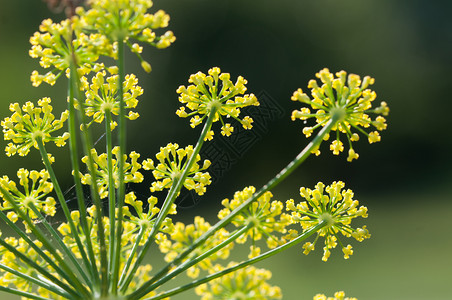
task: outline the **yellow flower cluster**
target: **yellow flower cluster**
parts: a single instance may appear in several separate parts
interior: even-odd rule
[[[83,23],[83,29],[96,32],[114,42],[121,40],[125,41],[132,52],[136,54],[142,63],[142,67],[147,72],[151,72],[151,65],[141,57],[142,47],[136,43],[130,43],[129,39],[134,39],[138,41],[146,43],[161,49],[169,47],[176,39],[172,31],[167,31],[163,34],[158,36],[155,31],[160,28],[164,28],[168,26],[170,18],[162,9],[153,14],[147,13],[153,4],[151,0],[119,0],[115,1],[105,0],[93,0],[89,1],[91,8],[86,11],[81,7],[78,7],[76,11]]]
[[[148,159],[143,162],[143,168],[146,170],[151,170],[156,180],[151,186],[151,192],[157,191],[161,191],[172,186],[172,184],[180,178],[184,169],[193,153],[193,146],[190,145],[184,148],[179,148],[178,144],[169,143],[167,146],[160,148],[160,152],[155,155],[159,163],[155,168],[153,159]],[[204,160],[203,165],[201,169],[198,163],[201,159],[200,155],[198,154],[183,184],[189,190],[194,190],[199,195],[203,195],[206,191],[206,186],[211,183],[211,177],[208,172],[200,172],[207,169],[211,164],[209,160]]]
[[[338,232],[347,237],[352,237],[361,242],[365,239],[371,237],[365,226],[355,229],[350,226],[352,219],[359,217],[367,218],[367,208],[363,206],[358,207],[359,202],[353,199],[354,193],[350,190],[343,190],[345,184],[339,181],[327,186],[320,182],[316,185],[314,190],[302,187],[299,194],[306,200],[297,204],[291,199],[286,202],[286,209],[292,212],[292,218],[294,223],[299,223],[305,231],[323,221],[327,221],[327,225],[317,232],[317,236],[314,243],[308,242],[303,245],[304,251],[306,255],[313,250],[319,237],[324,237],[325,241],[324,252],[322,260],[327,261],[331,253],[330,249],[336,248],[338,241],[344,254],[344,258],[347,259],[353,254],[352,245],[344,246],[338,236]]]
[[[345,293],[343,291],[339,291],[334,294],[334,297],[327,297],[326,295],[322,294],[318,294],[314,296],[313,300],[357,300],[357,298],[353,297],[345,297]]]
[[[118,76],[119,75],[113,75],[106,78],[106,72],[102,71],[97,73],[92,79],[90,85],[86,77],[82,77],[82,87],[85,91],[86,99],[84,103],[86,115],[92,117],[94,122],[101,123],[104,119],[107,112],[117,115],[119,114]],[[143,94],[143,89],[138,85],[138,80],[136,76],[132,74],[126,76],[123,85],[123,97],[125,105],[125,108],[131,109],[136,107],[138,103],[137,97]],[[136,112],[129,111],[127,118],[131,120],[136,120],[140,115]],[[112,130],[116,126],[116,122],[112,122],[111,126]],[[110,68],[111,73],[117,70]]]
[[[251,105],[258,106],[259,102],[253,94],[247,94],[243,95],[247,88],[245,86],[247,82],[243,77],[239,76],[235,84],[231,82],[229,73],[221,73],[220,68],[214,67],[209,70],[207,75],[201,72],[191,75],[188,82],[192,84],[187,87],[181,85],[176,92],[180,94],[179,101],[184,104],[190,111],[186,111],[184,106],[180,107],[176,114],[180,117],[191,117],[191,127],[195,127],[201,124],[204,119],[210,114],[212,108],[216,107],[216,112],[213,122],[220,120],[222,125],[221,133],[225,136],[230,136],[234,129],[230,123],[225,123],[223,117],[229,118],[232,117],[242,124],[245,129],[251,129],[253,121],[249,116],[239,119],[240,109]],[[206,139],[212,139],[213,135],[213,131],[211,131]]]
[[[278,234],[283,234],[287,232],[286,227],[292,223],[290,215],[282,212],[284,208],[284,204],[278,200],[271,201],[272,196],[271,192],[266,192],[233,219],[231,223],[240,228],[246,226],[252,225],[251,229],[237,240],[238,243],[245,243],[249,236],[254,242],[263,238],[265,236],[268,248],[274,248],[286,242],[284,238],[278,236]],[[255,188],[251,186],[235,193],[233,199],[224,199],[221,204],[225,207],[218,214],[219,219],[225,218],[236,208],[251,197],[255,192]],[[252,247],[252,252],[249,256],[257,256],[260,252],[259,247]]]
[[[96,63],[100,55],[113,56],[113,47],[105,37],[99,34],[92,33],[86,34],[82,32],[82,27],[83,23],[78,16],[65,20],[59,23],[54,23],[50,18],[43,21],[39,28],[41,32],[36,32],[29,40],[32,46],[29,55],[33,58],[39,58],[41,67],[47,69],[53,67],[52,70],[43,75],[39,74],[36,70],[32,72],[31,79],[33,86],[38,86],[43,82],[53,85],[61,74],[69,68],[73,58],[71,47],[73,48],[74,58],[79,68],[78,71],[82,75],[98,70],[102,67],[102,64]]]
[[[313,111],[306,107],[293,111],[292,116],[292,120],[298,119],[305,120],[312,118],[316,119],[317,124],[312,127],[304,127],[303,132],[308,138],[318,128],[324,126],[335,115],[339,119],[332,130],[336,132],[336,136],[330,146],[330,150],[336,155],[343,151],[344,147],[343,143],[340,139],[340,133],[345,134],[349,145],[348,157],[347,160],[351,161],[360,157],[353,149],[352,142],[359,140],[358,132],[366,136],[370,144],[381,140],[379,132],[387,128],[386,119],[382,116],[387,116],[389,112],[386,102],[381,102],[380,106],[376,108],[372,108],[372,103],[376,98],[376,93],[370,89],[367,88],[374,83],[374,79],[366,75],[361,81],[360,76],[353,74],[348,75],[344,70],[336,73],[336,77],[326,68],[315,74],[320,80],[323,85],[319,86],[316,80],[311,80],[308,85],[311,90],[312,99],[300,89],[296,90],[291,99],[297,101],[310,105]],[[368,128],[372,125],[376,130],[368,133],[364,128]],[[378,115],[373,121],[369,115],[371,113]],[[316,149],[316,154],[321,153]],[[325,139],[330,138],[327,135]]]
[[[17,153],[21,156],[26,156],[29,152],[32,146],[38,149],[37,138],[41,139],[43,143],[52,141],[59,147],[64,146],[69,137],[69,133],[65,132],[62,136],[52,137],[51,133],[63,127],[63,123],[68,119],[68,112],[64,111],[61,115],[60,119],[56,119],[52,112],[51,99],[46,97],[38,100],[38,107],[31,102],[26,102],[22,107],[17,103],[10,104],[9,109],[13,112],[12,116],[4,119],[1,123],[3,130],[5,140],[13,140],[5,147],[6,155],[11,156]]]
[[[11,180],[6,176],[0,177],[0,184],[4,190],[8,192],[12,199],[20,210],[32,220],[38,221],[39,217],[35,213],[32,208],[34,208],[45,215],[54,216],[56,212],[55,201],[53,197],[47,195],[53,191],[53,185],[49,180],[49,173],[45,170],[38,171],[34,170],[30,171],[22,168],[17,171],[17,176],[19,179],[19,185],[22,187],[20,191],[15,182]],[[16,222],[19,219],[18,212],[13,210],[13,205],[6,196],[0,193],[0,197],[3,198],[3,202],[1,203],[0,210],[4,211],[8,211],[7,216],[12,222]]]
[[[211,300],[216,299],[220,300],[239,299],[268,300],[273,299],[282,299],[282,293],[280,288],[276,286],[272,286],[267,282],[271,277],[271,272],[264,269],[260,269],[250,266],[249,267],[235,271],[212,281],[207,284],[201,285],[195,289],[197,295],[201,296],[200,300]],[[221,271],[224,267],[217,265],[209,272],[213,273]],[[231,267],[236,264],[232,261],[227,267]]]
[[[162,253],[166,253],[165,258],[166,262],[172,262],[177,255],[183,252],[199,237],[210,229],[211,225],[203,218],[199,216],[196,216],[193,224],[186,225],[181,222],[177,222],[174,227],[174,231],[170,234],[170,239],[166,238],[159,241],[159,248]],[[227,259],[233,246],[232,242],[217,252],[213,254],[187,270],[187,275],[192,278],[195,278],[199,276],[201,270],[212,270],[214,261],[218,259]],[[209,237],[205,243],[192,252],[191,256],[188,259],[196,257],[211,249],[227,239],[229,233],[223,228],[222,228]]]
[[[96,149],[91,149],[91,154],[93,158],[95,170],[97,178],[97,185],[99,194],[101,198],[106,198],[108,195],[108,184],[109,182],[108,175],[107,154],[105,153],[98,155]],[[129,156],[131,161],[127,163],[127,155],[125,155],[124,172],[124,182],[126,183],[130,182],[137,183],[142,182],[144,177],[139,171],[141,168],[141,164],[137,161],[140,156],[141,155],[132,150]],[[113,170],[113,176],[115,184],[115,188],[118,188],[119,184],[119,147],[117,146],[113,148],[112,153],[116,158],[112,158]],[[92,176],[88,173],[86,174],[80,174],[82,183],[88,185],[92,184]],[[88,160],[87,155],[81,159],[86,165]]]

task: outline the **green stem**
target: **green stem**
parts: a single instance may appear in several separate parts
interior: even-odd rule
[[[272,179],[251,197],[240,205],[224,218],[218,222],[191,244],[193,245],[182,253],[177,256],[172,263],[178,264],[196,248],[207,240],[207,238],[214,234],[218,230],[224,227],[231,222],[233,218],[254,201],[264,194],[266,192],[270,190],[276,186],[288,176],[310,155],[313,150],[317,149],[321,143],[325,135],[328,134],[337,122],[337,117],[333,116],[311,142],[297,155],[295,159],[291,162]],[[147,281],[143,286],[148,285]]]
[[[110,274],[113,274],[113,267],[112,258],[114,257],[115,243],[116,243],[115,236],[115,210],[116,204],[115,183],[113,173],[112,143],[111,124],[112,120],[110,111],[105,111],[105,119],[106,141],[107,164],[108,176],[108,194],[109,208],[110,230],[110,244],[109,253],[110,261],[109,270]]]
[[[69,98],[68,107],[69,112],[68,127],[70,136],[69,140],[71,163],[72,167],[77,200],[80,216],[80,224],[83,232],[86,238],[86,242],[87,250],[90,262],[90,269],[96,288],[100,285],[99,275],[96,263],[96,259],[93,248],[90,236],[91,236],[87,220],[87,216],[84,195],[80,177],[79,157],[78,156],[77,127],[75,114],[75,106],[74,93],[76,76],[74,75],[75,69],[74,71],[75,66],[71,66],[70,72],[71,72],[68,89]],[[78,236],[78,230],[73,231],[74,236]],[[83,105],[80,102],[79,105]]]
[[[79,86],[80,82],[75,65],[75,61],[71,61],[71,66],[72,70],[71,75],[72,75],[71,80],[74,80],[74,88],[75,96],[79,101],[80,118],[82,127],[82,140],[85,154],[88,158],[87,162],[88,170],[92,180],[90,187],[92,198],[95,206],[97,227],[97,236],[100,248],[100,262],[101,284],[101,294],[105,296],[108,292],[108,265],[106,244],[106,240],[103,221],[102,222],[103,212],[102,205],[99,194],[97,183],[97,175],[95,171],[93,155],[92,154],[91,149],[93,149],[93,145],[90,128],[87,125],[85,108],[80,96],[80,88]],[[91,238],[91,235],[87,235],[87,239]]]
[[[11,205],[13,209],[26,224],[31,231],[49,252],[57,261],[61,267],[64,272],[60,274],[62,276],[79,291],[89,296],[90,294],[85,287],[75,275],[73,271],[61,256],[42,231],[37,227],[35,225],[28,215],[22,211],[10,194],[4,187],[0,185],[0,191],[3,195],[4,199]]]
[[[117,294],[119,273],[121,253],[121,243],[123,227],[123,210],[125,194],[124,169],[124,156],[126,152],[126,143],[127,137],[124,96],[123,89],[123,84],[125,76],[124,73],[124,40],[120,37],[117,42],[118,44],[118,82],[119,104],[119,118],[118,122],[119,128],[118,132],[119,148],[119,153],[118,172],[119,182],[117,202],[118,212],[117,217],[115,246],[113,260],[113,269],[112,278],[110,282],[111,286],[111,290],[113,294]]]
[[[327,226],[328,222],[323,220],[315,226],[304,232],[299,236],[293,240],[285,244],[273,249],[266,252],[258,256],[236,265],[213,274],[207,276],[201,279],[192,282],[192,283],[182,286],[173,289],[160,294],[156,296],[144,299],[145,300],[157,300],[172,296],[210,281],[240,269],[256,263],[272,256],[289,248],[298,244],[322,228]],[[127,298],[130,299],[139,299],[137,298]]]
[[[81,296],[69,286],[65,283],[64,283],[28,257],[21,253],[15,248],[5,242],[4,239],[0,238],[0,245],[4,246],[7,250],[11,252],[29,266],[42,274],[50,280],[72,295],[77,296]],[[53,259],[49,257],[46,253],[31,240],[27,234],[22,231],[19,227],[10,220],[7,217],[1,210],[0,213],[0,218],[5,221],[9,228],[11,228],[32,248],[36,251],[38,255],[44,259],[54,270],[64,278],[64,271],[55,263]]]
[[[192,166],[196,159],[196,157],[199,153],[204,142],[204,140],[210,130],[218,108],[214,106],[211,110],[208,118],[204,126],[200,136],[191,156],[188,160],[179,180],[173,183],[173,185],[169,191],[160,211],[156,218],[156,220],[149,236],[146,242],[141,249],[133,266],[128,275],[124,278],[128,271],[128,268],[125,268],[121,277],[120,286],[121,291],[125,291],[133,278],[133,276],[144,257],[160,227],[169,212],[185,181]]]
[[[149,281],[143,286],[130,295],[130,299],[139,299],[139,298],[167,282],[189,268],[220,250],[241,236],[254,226],[251,222],[248,225],[243,227],[239,230],[238,230],[225,240],[224,241],[195,258],[186,260],[185,262],[181,264],[170,273],[163,277],[163,279],[161,274],[165,274],[174,266],[173,262],[169,264],[164,268]],[[133,296],[135,295],[142,295],[140,296]],[[161,278],[161,279],[157,281],[158,278]]]
[[[46,168],[50,176],[52,182],[60,204],[63,209],[65,216],[70,227],[72,233],[77,245],[78,249],[86,267],[89,268],[90,264],[83,246],[79,236],[76,231],[76,227],[73,221],[68,207],[58,181],[55,175],[54,171],[50,162],[48,158],[47,152],[41,138],[37,138],[36,141],[43,160]],[[79,264],[71,251],[67,247],[58,234],[42,215],[36,208],[32,203],[31,209],[41,218],[44,225],[61,247],[68,256],[85,281],[89,286],[92,286],[91,281],[86,275],[80,264]]]
[[[70,297],[70,294],[66,293],[63,289],[62,291],[59,286],[55,285],[49,281],[43,281],[37,278],[28,275],[11,268],[1,263],[0,264],[0,269],[1,269],[12,274],[25,280],[29,282],[37,285],[43,287],[43,288],[56,294],[62,296],[66,299]]]
[[[0,291],[5,292],[11,294],[17,295],[25,298],[26,299],[46,300],[52,300],[49,298],[43,297],[30,293],[14,289],[2,286],[0,286]]]

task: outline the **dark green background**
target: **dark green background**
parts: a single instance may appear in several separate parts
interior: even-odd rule
[[[301,132],[302,123],[289,120],[291,111],[300,107],[289,99],[296,88],[306,89],[307,83],[320,69],[327,67],[334,72],[339,70],[376,77],[377,102],[386,101],[392,110],[388,118],[388,130],[382,133],[382,143],[368,145],[363,139],[355,147],[360,155],[359,160],[349,164],[344,157],[333,156],[325,144],[320,158],[312,157],[289,179],[274,191],[276,199],[298,198],[297,191],[300,186],[312,187],[317,181],[345,180],[347,187],[355,191],[356,198],[370,209],[367,222],[373,237],[361,245],[354,241],[355,254],[346,262],[339,251],[334,253],[328,263],[322,263],[320,250],[305,257],[300,246],[259,265],[273,270],[272,282],[282,287],[286,299],[310,299],[318,292],[332,293],[337,290],[345,290],[346,294],[361,299],[450,299],[452,292],[450,284],[452,261],[451,225],[452,221],[451,160],[452,135],[450,131],[452,104],[450,93],[452,40],[451,1],[331,0],[301,1],[206,1],[191,1],[157,1],[154,6],[171,14],[170,28],[177,37],[176,43],[165,51],[145,47],[144,56],[153,66],[153,72],[149,75],[134,67],[139,65],[135,57],[129,56],[127,72],[136,72],[145,91],[139,105],[140,119],[129,124],[130,149],[141,153],[143,157],[152,157],[161,146],[173,141],[183,145],[195,143],[199,129],[193,130],[188,125],[188,120],[178,118],[174,113],[179,106],[175,90],[181,84],[185,84],[190,74],[217,66],[234,77],[242,74],[248,81],[248,91],[255,93],[265,91],[285,109],[286,116],[273,122],[267,135],[257,142],[206,195],[197,207],[179,212],[188,218],[200,213],[213,220],[221,199],[232,196],[233,192],[248,185],[261,186],[290,161],[307,142]],[[9,116],[8,102],[36,101],[43,96],[52,96],[56,112],[66,106],[64,78],[52,88],[45,85],[33,89],[29,80],[30,72],[39,67],[37,61],[28,57],[29,39],[44,18],[59,20],[62,16],[52,14],[42,2],[21,0],[1,1],[0,8],[0,119]],[[19,167],[42,168],[36,152],[26,158],[9,158],[0,153],[1,173],[13,177]],[[56,164],[63,188],[68,190],[71,186],[66,153],[55,151],[60,164]],[[146,187],[137,187],[144,195]]]

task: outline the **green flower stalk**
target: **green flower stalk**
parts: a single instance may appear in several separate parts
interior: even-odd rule
[[[309,83],[312,99],[299,88],[291,99],[309,105],[292,113],[292,119],[315,119],[316,125],[305,127],[302,132],[311,139],[295,158],[261,188],[247,187],[224,200],[216,222],[209,222],[201,215],[196,216],[192,224],[174,222],[170,216],[179,213],[175,204],[183,188],[204,196],[212,180],[208,170],[212,162],[201,159],[200,152],[205,142],[214,138],[214,123],[221,123],[221,135],[230,137],[235,130],[228,119],[236,119],[245,129],[252,130],[253,118],[241,115],[243,107],[260,105],[253,93],[245,94],[247,81],[239,75],[233,83],[230,73],[224,73],[217,67],[191,75],[187,85],[176,89],[182,106],[175,113],[180,117],[189,117],[191,128],[204,125],[196,144],[181,147],[176,143],[169,143],[152,158],[140,159],[140,154],[127,151],[127,120],[138,119],[137,98],[144,93],[135,74],[125,75],[125,47],[135,53],[144,71],[151,71],[151,65],[142,58],[142,42],[163,50],[176,41],[172,31],[157,33],[168,26],[170,17],[163,11],[148,12],[153,4],[151,0],[89,0],[86,7],[78,7],[70,18],[56,23],[47,18],[30,40],[32,47],[29,52],[47,72],[43,75],[33,70],[31,83],[37,87],[43,82],[53,85],[63,73],[68,79],[68,110],[61,113],[60,119],[56,119],[49,98],[41,98],[36,105],[31,102],[10,104],[12,115],[1,122],[8,156],[26,156],[32,148],[38,149],[45,168],[40,171],[22,168],[17,172],[18,184],[6,176],[0,177],[0,217],[15,233],[16,237],[0,237],[0,290],[29,299],[114,299],[118,300],[163,299],[193,289],[201,299],[282,299],[281,289],[268,283],[272,272],[252,265],[301,243],[305,255],[314,250],[319,240],[324,239],[323,261],[327,261],[333,249],[339,245],[346,260],[353,254],[352,246],[343,244],[341,239],[351,237],[360,242],[370,237],[366,225],[359,228],[352,226],[353,219],[367,217],[367,208],[359,205],[351,190],[345,190],[343,182],[337,181],[327,186],[320,182],[312,189],[300,188],[301,201],[289,200],[285,202],[274,200],[271,191],[292,173],[313,153],[319,155],[320,144],[334,134],[330,148],[336,156],[345,150],[342,139],[349,143],[348,161],[359,158],[352,145],[363,134],[371,144],[380,140],[380,132],[386,129],[386,119],[389,109],[384,101],[376,108],[371,108],[377,94],[368,88],[375,80],[341,71],[334,75],[326,68],[316,74],[322,85],[313,79]],[[68,142],[78,207],[70,210],[52,165],[66,163],[46,152],[50,142],[62,148]],[[93,144],[91,131],[96,123],[105,125],[106,148],[101,150]],[[150,194],[145,196],[126,190],[126,184],[148,182]],[[190,280],[187,284],[169,289],[166,284],[184,272]],[[243,245],[251,250],[238,262],[229,261],[233,251]],[[158,250],[167,264],[159,270],[151,270]],[[313,299],[348,299],[343,292],[336,292],[333,298],[318,294]],[[61,214],[62,220],[54,224],[48,220]],[[85,154],[79,154],[80,140]],[[84,191],[82,184],[89,186],[89,191]],[[58,134],[65,126],[69,131]],[[100,63],[101,56],[110,58]],[[305,241],[313,235],[314,241]],[[80,169],[81,162],[87,166]]]

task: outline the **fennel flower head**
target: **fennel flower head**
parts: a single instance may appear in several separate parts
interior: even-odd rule
[[[304,127],[303,132],[306,137],[310,137],[315,129],[325,126],[335,115],[336,123],[332,130],[336,132],[333,136],[333,140],[330,145],[330,149],[335,155],[339,155],[344,149],[344,145],[341,139],[341,134],[345,135],[349,148],[347,161],[351,161],[359,157],[353,147],[352,142],[358,141],[360,137],[359,134],[366,136],[370,143],[380,142],[381,138],[379,132],[387,128],[386,119],[382,116],[387,116],[390,111],[385,101],[381,102],[380,107],[372,108],[373,102],[376,98],[376,93],[367,87],[374,84],[375,80],[369,76],[362,78],[358,75],[352,74],[347,75],[345,71],[338,72],[334,75],[326,68],[316,74],[316,77],[320,79],[321,85],[315,80],[310,80],[308,86],[311,90],[312,99],[300,89],[296,90],[291,99],[297,101],[310,105],[311,108],[306,107],[293,111],[291,118],[294,120],[298,119],[303,120],[314,118],[317,124],[311,127]],[[370,116],[370,114],[378,115],[373,120]],[[314,153],[321,154],[317,148]],[[329,139],[329,134],[324,139]]]

